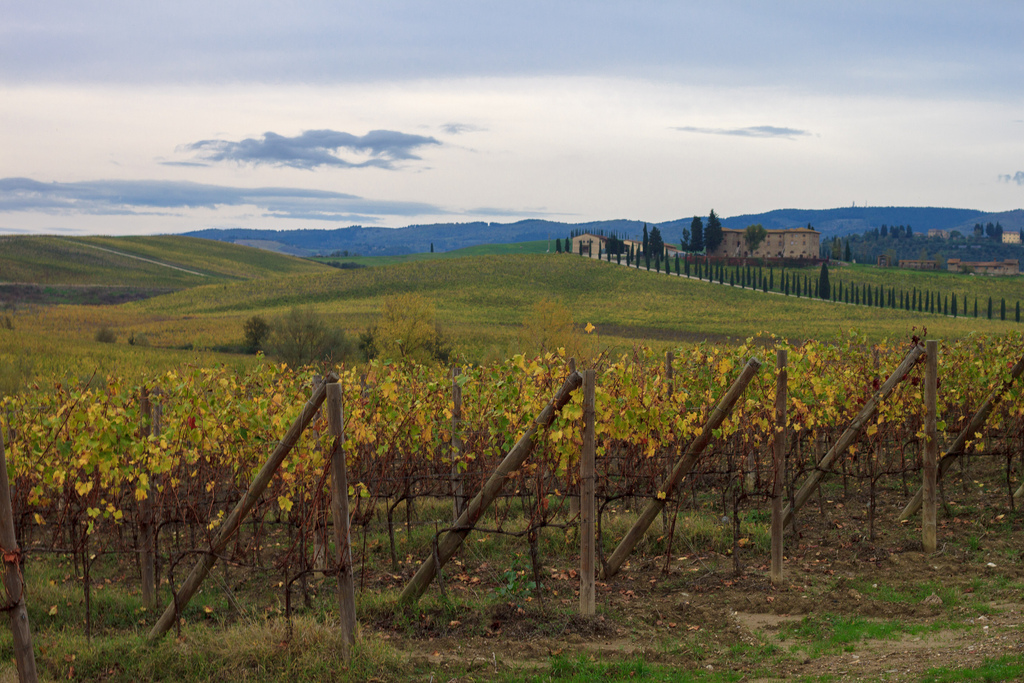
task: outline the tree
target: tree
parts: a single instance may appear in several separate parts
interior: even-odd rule
[[[556,253],[562,253],[562,249],[561,240],[560,238],[556,238]]]
[[[720,245],[723,239],[722,226],[718,218],[713,209],[710,212],[704,234],[705,248],[708,253],[714,252]]]
[[[534,356],[549,352],[557,352],[562,348],[567,357],[573,357],[581,364],[595,354],[596,346],[596,336],[585,333],[575,326],[571,311],[564,304],[544,299],[533,305],[524,318],[518,337],[520,351],[529,356]]]
[[[682,234],[680,244],[681,250],[685,252],[689,250],[690,238],[690,230],[685,228],[682,230]]]
[[[342,330],[328,327],[321,316],[309,307],[300,308],[296,307],[272,324],[269,338],[268,351],[292,367],[299,367],[318,361],[337,362],[353,357],[355,351],[354,346],[346,337]]]
[[[664,243],[662,235],[659,228],[656,226],[652,226],[649,235],[648,244],[652,254],[661,255],[664,251]]]
[[[261,351],[270,331],[270,327],[266,320],[260,316],[256,315],[251,317],[244,323],[243,328],[245,343],[246,352],[253,354]]]
[[[698,216],[694,216],[690,228],[690,238],[689,249],[693,252],[700,252],[704,250],[705,243],[704,236],[704,229],[702,219]]]
[[[434,246],[432,242],[430,244],[430,253],[434,253]]]
[[[409,361],[423,363],[434,360],[446,363],[451,354],[450,343],[437,324],[434,305],[421,295],[409,293],[386,297],[382,304],[378,321],[373,330],[373,347],[376,356],[395,361]]]
[[[827,263],[823,262],[821,268],[818,285],[820,299],[829,300],[831,296],[831,287],[829,281],[829,275]]]
[[[645,222],[643,226],[642,243],[642,250],[646,257],[649,253],[649,235],[647,225]]]
[[[760,224],[753,224],[746,227],[744,234],[744,238],[749,254],[752,255],[767,237],[767,230]]]
[[[842,261],[848,262],[852,261],[851,249],[850,247],[849,240],[846,240],[845,245],[845,249]]]

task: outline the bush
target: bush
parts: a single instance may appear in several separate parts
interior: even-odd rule
[[[256,315],[249,318],[243,325],[246,352],[253,354],[263,350],[263,346],[270,332],[270,327],[266,320],[260,316]]]
[[[387,297],[382,306],[380,319],[374,327],[360,336],[360,348],[367,358],[380,357],[397,361],[409,360],[422,363],[433,361],[448,363],[453,353],[450,340],[436,322],[434,305],[421,296],[414,293]]]
[[[341,362],[353,358],[355,354],[355,346],[346,336],[343,330],[335,328],[328,328],[322,317],[310,308],[292,308],[288,314],[274,322],[270,327],[268,352],[292,367],[298,367],[315,362]]]
[[[115,332],[111,328],[104,326],[97,330],[95,337],[95,341],[102,343],[115,343],[117,339]]]
[[[131,332],[127,339],[127,343],[132,346],[149,346],[149,341],[145,334],[139,333]]]

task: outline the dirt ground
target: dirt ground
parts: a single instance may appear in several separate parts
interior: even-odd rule
[[[417,625],[386,614],[363,619],[363,638],[384,639],[405,655],[416,673],[410,680],[486,680],[497,671],[541,672],[555,655],[593,658],[599,661],[636,659],[694,671],[733,671],[744,681],[769,681],[829,676],[836,680],[918,680],[932,667],[976,667],[987,659],[1024,654],[1024,569],[1021,564],[1024,514],[1009,510],[1007,496],[993,487],[993,491],[969,490],[971,507],[953,504],[939,514],[939,552],[926,556],[920,542],[919,518],[905,524],[895,522],[905,498],[900,491],[881,494],[874,541],[869,540],[864,497],[818,499],[798,514],[796,535],[787,534],[784,584],[773,589],[768,577],[769,556],[747,548],[741,552],[742,572],[736,575],[731,557],[694,548],[674,553],[666,570],[666,557],[634,558],[618,576],[597,585],[598,616],[587,619],[576,615],[578,581],[574,567],[544,567],[543,589],[485,610],[461,613],[423,612]],[[472,577],[486,574],[487,567],[468,564],[447,567],[447,591],[467,598],[490,589]],[[829,624],[837,619],[898,627],[885,637],[855,636],[850,642],[828,645]]]

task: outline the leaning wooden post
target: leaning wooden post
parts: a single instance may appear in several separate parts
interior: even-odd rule
[[[461,370],[457,365],[452,367],[452,391],[453,405],[451,421],[452,451],[451,481],[453,500],[453,519],[457,520],[465,508],[466,503],[465,490],[465,464],[462,460],[461,422],[462,414],[462,387],[459,381]]]
[[[154,530],[153,495],[157,491],[147,467],[148,487],[145,499],[139,501],[139,545],[139,555],[141,579],[141,597],[143,605],[148,611],[156,607],[154,543]],[[146,453],[148,456],[148,441],[152,431],[151,424],[151,404],[148,388],[143,387],[140,394],[140,425],[139,434],[146,447]]]
[[[783,494],[785,471],[785,460],[787,428],[788,376],[787,364],[789,352],[785,349],[778,349],[777,354],[777,379],[775,409],[776,415],[773,448],[773,470],[774,476],[772,489],[771,526],[771,562],[770,577],[773,586],[781,586],[783,579]]]
[[[2,429],[0,429],[0,551],[2,555],[4,570],[4,584],[7,595],[7,609],[9,614],[18,678],[21,683],[35,683],[38,679],[24,593],[24,587],[20,564],[22,557],[17,541],[13,519],[13,513]]]
[[[945,473],[955,460],[963,454],[967,443],[982,427],[993,410],[1016,380],[1024,373],[1024,358],[1021,358],[1011,370],[1009,377],[1002,382],[1000,386],[993,390],[985,401],[971,419],[969,423],[960,433],[955,441],[945,452],[938,464],[936,479],[941,480]],[[921,508],[923,493],[920,487],[915,495],[905,508],[899,517],[900,521],[907,520]]]
[[[580,531],[581,556],[580,563],[580,614],[586,616],[593,616],[596,612],[595,577],[595,413],[594,404],[596,373],[594,369],[587,369],[583,376],[583,444],[580,465],[580,490],[581,508]]]
[[[216,562],[218,556],[226,547],[246,516],[256,504],[282,462],[297,442],[301,434],[325,401],[327,382],[337,382],[338,376],[332,371],[316,389],[271,455],[252,481],[246,493],[223,522],[208,551],[202,555],[172,601],[148,634],[149,640],[154,640],[165,634],[174,624]]]
[[[868,399],[863,408],[854,419],[828,452],[823,457],[796,494],[792,506],[787,506],[784,512],[784,525],[789,526],[795,511],[800,509],[818,488],[837,457],[845,452],[855,443],[866,426],[869,419],[876,413],[879,403],[888,397],[925,351],[923,344],[916,344],[893,373],[876,393]]]
[[[934,553],[937,549],[936,502],[936,464],[938,453],[936,421],[938,341],[929,339],[926,343],[927,356],[924,393],[925,411],[925,444],[923,462],[923,486],[922,540],[925,553]]]
[[[329,433],[334,439],[331,454],[331,507],[337,552],[340,627],[344,648],[343,657],[348,660],[354,645],[357,625],[353,568],[350,537],[346,456],[344,449],[344,426],[342,392],[340,384],[333,382],[327,385],[326,401]]]
[[[677,462],[667,478],[661,485],[655,498],[649,502],[630,530],[626,534],[604,567],[601,573],[602,578],[607,579],[613,576],[618,572],[625,560],[661,511],[683,477],[688,473],[710,441],[714,430],[718,428],[731,411],[742,392],[761,366],[761,362],[755,358],[751,358],[720,402],[712,411],[700,434],[689,445],[685,453]]]
[[[579,388],[582,382],[582,376],[573,369],[555,396],[545,407],[523,435],[506,455],[479,492],[469,503],[466,509],[423,562],[397,600],[401,603],[411,603],[419,598],[436,576],[437,572],[456,552],[482,515],[500,492],[508,476],[522,465],[532,451],[536,434],[550,425],[555,416],[570,399],[572,392]]]

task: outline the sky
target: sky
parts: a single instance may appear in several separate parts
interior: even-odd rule
[[[822,209],[846,206],[939,206],[1004,212],[1024,205],[1024,2],[789,1],[753,2],[487,0],[279,2],[0,1],[0,234],[156,234],[212,228],[308,229],[544,218],[572,223],[623,218],[655,223],[709,213],[729,216],[784,208]]]

